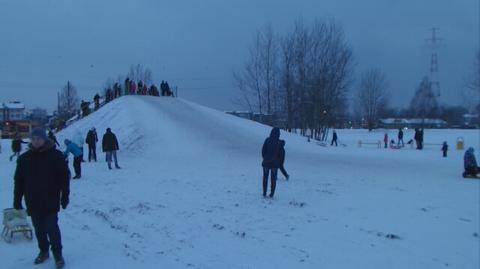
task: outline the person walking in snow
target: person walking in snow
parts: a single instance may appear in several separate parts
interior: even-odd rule
[[[81,149],[77,144],[67,139],[66,138],[64,142],[66,146],[66,149],[64,155],[67,157],[70,152],[74,157],[74,161],[73,163],[75,175],[72,179],[80,179],[81,177],[81,166],[83,154],[82,155]]]
[[[337,139],[338,141],[338,136],[335,130],[333,132],[332,142],[331,140],[331,145],[332,147],[335,143],[336,148],[338,146]]]
[[[18,159],[14,179],[14,196],[13,207],[18,210],[23,209],[22,202],[23,198],[25,198],[26,209],[31,218],[40,251],[33,263],[40,264],[46,261],[49,257],[49,248],[51,248],[55,260],[56,268],[60,269],[64,267],[65,263],[62,253],[61,233],[58,224],[58,213],[61,207],[65,210],[69,203],[69,195],[70,191],[69,184],[68,169],[63,153],[56,149],[54,143],[48,138],[45,129],[37,128],[31,132],[31,143],[28,151],[21,155]]]
[[[399,129],[398,136],[398,147],[399,145],[399,148],[401,143],[402,147],[406,146],[404,144],[404,139],[403,141],[404,134],[402,130],[403,129]]]
[[[443,157],[446,158],[447,156],[448,149],[448,145],[446,141],[445,141],[442,146]]]
[[[14,157],[19,157],[22,150],[22,144],[28,144],[28,142],[23,141],[19,134],[17,133],[16,133],[11,143],[11,146],[13,154],[9,157],[10,161],[12,161]]]
[[[388,133],[385,133],[384,138],[384,148],[388,148],[388,144],[389,140]]]
[[[94,96],[93,101],[94,99],[94,109],[95,111],[99,109],[100,107],[100,97],[98,93]]]
[[[417,151],[418,150],[422,149],[419,147],[421,147],[420,142],[420,130],[419,128],[415,128],[414,140],[415,140],[417,148],[416,146]]]
[[[471,148],[468,148],[464,155],[464,170],[463,177],[469,176],[476,177],[480,169],[478,166],[474,152],[474,147],[469,147]]]
[[[87,146],[88,144],[88,160],[90,163],[93,159],[96,163],[97,160],[96,149],[96,143],[98,142],[98,138],[97,133],[95,128],[92,128],[87,134],[86,141]]]
[[[108,164],[108,168],[111,170],[112,169],[111,165],[112,159],[113,159],[115,166],[115,168],[120,169],[117,159],[117,151],[119,150],[119,146],[118,141],[116,135],[112,132],[110,128],[107,128],[106,132],[103,137],[102,142],[102,148],[104,153],[105,151],[106,155],[106,159]]]
[[[274,127],[272,130],[269,137],[265,139],[262,149],[262,154],[263,162],[262,160],[263,174],[263,196],[266,197],[267,192],[268,180],[270,174],[271,188],[269,196],[272,199],[275,193],[278,170],[281,164],[282,156],[282,144],[280,141],[280,132],[279,128]]]
[[[281,146],[281,158],[280,165],[279,169],[286,179],[287,180],[289,180],[289,175],[284,167],[285,157],[286,153],[285,152],[285,140],[280,140]]]
[[[124,84],[124,95],[129,95],[130,93],[130,79],[128,78],[126,78]]]

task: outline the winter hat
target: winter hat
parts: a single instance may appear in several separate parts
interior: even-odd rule
[[[36,137],[46,140],[48,138],[47,135],[46,130],[42,128],[34,128],[31,132],[30,136],[31,138]]]

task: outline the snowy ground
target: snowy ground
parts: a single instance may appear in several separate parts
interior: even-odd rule
[[[83,179],[72,182],[71,206],[60,214],[67,268],[375,268],[479,268],[480,241],[479,237],[480,181],[461,178],[463,152],[454,150],[456,137],[463,136],[468,146],[474,146],[479,151],[479,130],[425,130],[426,143],[448,142],[451,150],[447,159],[441,157],[440,146],[427,146],[423,152],[408,148],[396,150],[357,146],[358,139],[374,141],[383,139],[383,131],[369,133],[364,130],[338,130],[339,138],[347,147],[321,147],[296,135],[281,133],[287,144],[286,168],[293,177],[290,181],[278,180],[276,200],[264,200],[261,195],[260,147],[271,128],[177,99],[142,97],[122,97],[59,134],[59,140],[70,137],[79,129],[84,133],[94,125],[101,135],[107,126],[117,133],[121,143],[119,158],[121,170],[107,171],[103,155],[98,163],[83,164]],[[37,251],[35,243],[18,240],[11,244],[0,242],[1,268],[32,268],[32,260]],[[11,206],[14,164],[8,161],[10,140],[2,140],[3,151],[0,155],[0,204],[5,208]],[[54,263],[50,262],[34,268],[52,268]],[[407,141],[412,135],[409,131],[405,136]]]

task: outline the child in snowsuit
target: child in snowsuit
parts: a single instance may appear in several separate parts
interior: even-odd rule
[[[67,157],[70,152],[74,157],[74,161],[73,165],[74,167],[75,175],[72,179],[80,179],[81,177],[81,165],[83,154],[80,147],[78,145],[67,139],[64,142],[66,146],[66,150],[64,153],[65,157],[66,155]]]
[[[444,159],[446,156],[447,158],[448,145],[446,141],[443,143],[442,150]]]
[[[465,153],[464,158],[464,168],[465,170],[463,174],[463,177],[470,176],[476,177],[479,170],[479,168],[474,154],[474,150],[471,146]]]

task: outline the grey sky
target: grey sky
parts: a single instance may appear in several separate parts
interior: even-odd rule
[[[458,104],[465,79],[472,71],[473,57],[479,46],[479,5],[478,0],[314,0],[162,0],[21,0],[0,0],[0,101],[22,100],[30,107],[41,106],[52,110],[56,103],[56,92],[70,79],[77,87],[82,98],[89,99],[102,88],[107,78],[126,73],[131,63],[139,63],[151,68],[156,82],[164,79],[179,87],[179,95],[186,99],[223,110],[239,108],[230,101],[238,94],[232,79],[232,72],[242,67],[253,32],[270,22],[278,33],[287,31],[298,17],[308,21],[314,18],[334,17],[343,24],[347,38],[354,50],[357,75],[367,68],[378,67],[387,74],[395,105],[407,105],[416,86],[429,69],[430,53],[425,41],[429,36],[428,29],[434,26],[440,28],[439,35],[444,40],[439,52],[440,78],[443,102]]]

